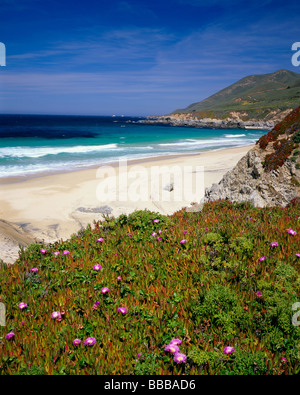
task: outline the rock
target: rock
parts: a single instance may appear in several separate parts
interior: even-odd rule
[[[114,210],[112,208],[106,205],[104,206],[92,208],[88,208],[82,207],[77,208],[77,212],[78,211],[86,213],[95,213],[108,214],[112,214],[110,213]]]
[[[293,199],[299,196],[300,188],[300,155],[294,156],[292,161],[290,156],[285,157],[283,164],[273,169],[266,170],[262,165],[269,157],[271,153],[275,159],[281,156],[283,152],[277,151],[276,144],[271,143],[265,148],[261,148],[259,143],[243,157],[231,171],[227,172],[219,183],[213,185],[205,190],[205,195],[202,201],[204,203],[222,199],[226,199],[236,202],[248,202],[256,207],[279,206],[284,207]],[[282,144],[277,144],[277,147],[281,147],[287,140],[293,141],[293,134],[299,133],[299,108],[289,114],[281,125],[288,124],[287,119],[292,121],[292,125],[276,137],[278,143],[282,138]],[[297,144],[293,143],[293,148],[292,153],[297,148]],[[277,129],[273,129],[270,133],[274,130],[274,134]]]
[[[170,192],[174,190],[174,183],[169,183],[171,184],[167,184],[163,189]]]

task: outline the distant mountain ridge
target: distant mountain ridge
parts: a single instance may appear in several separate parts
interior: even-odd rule
[[[219,118],[224,119],[229,117],[233,112],[238,113],[240,119],[246,121],[250,119],[264,120],[271,111],[276,112],[296,108],[300,103],[300,74],[289,70],[282,69],[273,73],[258,75],[250,75],[225,88],[204,100],[194,103],[183,109],[177,109],[171,114],[189,114],[201,118]]]

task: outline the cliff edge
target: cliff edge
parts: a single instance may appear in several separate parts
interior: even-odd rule
[[[248,202],[257,207],[285,206],[293,199],[300,197],[300,152],[299,148],[300,138],[300,106],[290,113],[270,131],[258,140],[255,147],[248,152],[237,164],[232,170],[228,172],[218,184],[214,184],[205,190],[204,203],[221,199],[227,199],[233,202]]]

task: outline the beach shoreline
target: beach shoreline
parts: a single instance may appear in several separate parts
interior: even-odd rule
[[[6,225],[0,229],[0,259],[8,263],[13,263],[18,256],[19,244],[18,240],[5,234],[5,227],[9,224],[28,236],[30,240],[40,241],[46,244],[61,240],[66,240],[95,220],[101,220],[105,214],[117,217],[121,214],[128,214],[136,210],[146,209],[168,215],[188,206],[193,202],[185,196],[180,200],[172,200],[175,191],[165,189],[165,185],[159,185],[159,199],[153,197],[150,174],[153,168],[162,166],[167,173],[176,167],[179,171],[185,169],[192,169],[203,185],[201,191],[194,202],[200,202],[205,189],[214,183],[218,183],[226,172],[232,169],[237,163],[254,145],[235,147],[195,153],[159,156],[148,158],[128,160],[126,164],[126,173],[124,173],[118,162],[111,163],[86,169],[24,178],[14,177],[0,179],[1,188],[0,205],[0,219],[4,221]],[[139,182],[140,192],[146,198],[135,201],[132,196],[126,199],[120,199],[121,195],[135,192],[137,179]],[[128,183],[123,186],[124,175],[134,174],[138,174],[136,179],[128,179]],[[106,200],[102,199],[104,189],[103,185],[111,187],[106,195]]]
[[[108,162],[89,165],[88,166],[76,169],[74,168],[67,170],[68,169],[60,170],[53,170],[23,175],[25,176],[15,175],[17,176],[1,177],[0,175],[0,185],[11,184],[28,181],[28,180],[50,176],[73,173],[90,170],[97,169],[100,167],[107,167],[105,166],[117,167],[122,160],[126,160],[129,165],[137,165],[145,163],[152,162],[162,161],[176,159],[182,157],[198,156],[201,155],[219,151],[251,147],[254,145],[248,144],[246,145],[242,145],[235,147],[231,147],[211,149],[199,151],[186,152],[182,152],[174,154],[165,155],[165,154],[133,159],[120,158],[118,161],[114,160]]]

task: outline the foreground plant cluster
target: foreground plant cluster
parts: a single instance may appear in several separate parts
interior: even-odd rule
[[[106,218],[72,237],[69,241],[56,243],[50,246],[32,245],[25,251],[20,251],[20,257],[14,265],[0,265],[0,300],[6,307],[6,326],[0,326],[0,374],[117,374],[188,374],[192,375],[223,374],[265,375],[296,374],[300,372],[300,327],[292,324],[293,304],[300,301],[299,203],[295,203],[286,208],[273,208],[257,209],[245,204],[234,204],[224,201],[206,204],[201,212],[189,213],[183,210],[168,217],[147,211],[138,211],[128,216],[123,215],[116,219]]]

